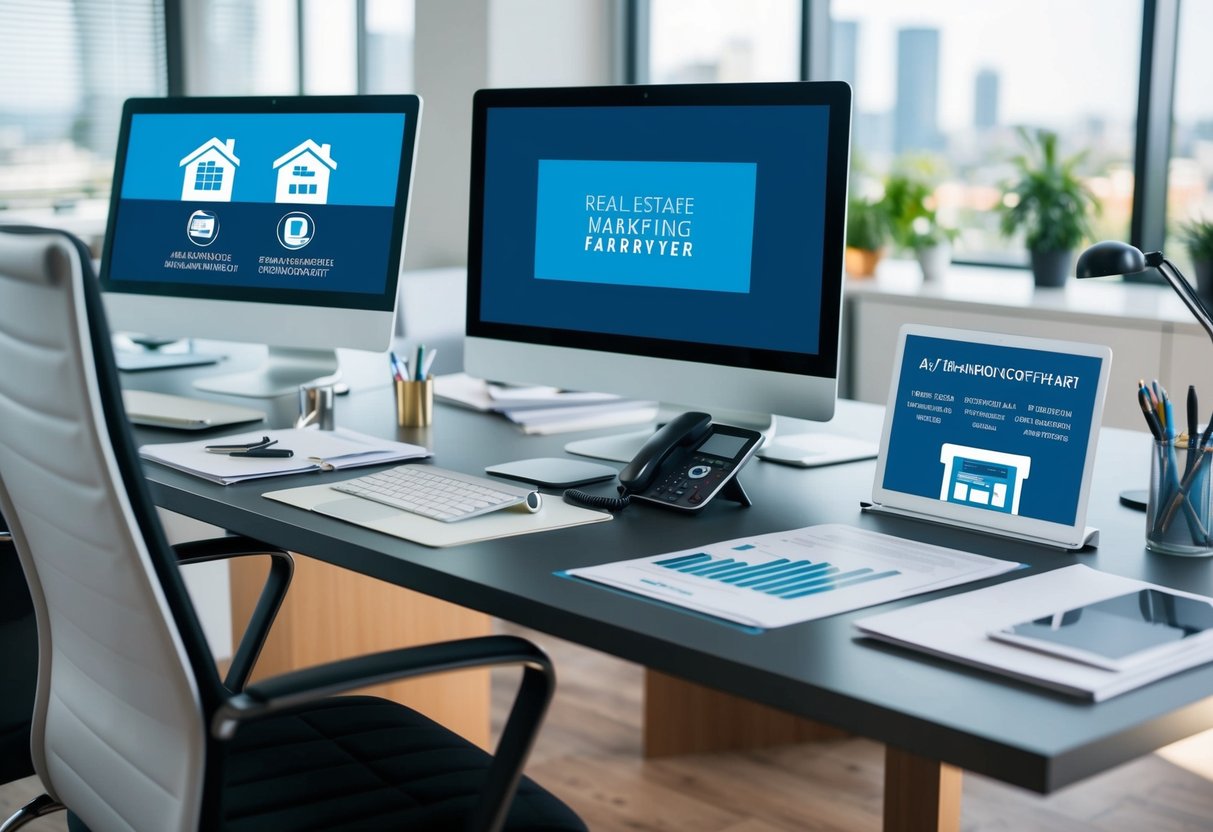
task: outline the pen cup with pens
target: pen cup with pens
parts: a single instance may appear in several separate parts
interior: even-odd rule
[[[402,427],[429,427],[432,423],[434,381],[430,371],[437,349],[426,349],[424,345],[420,345],[412,362],[399,359],[394,352],[390,355],[396,406],[397,424]]]
[[[1146,547],[1152,551],[1179,556],[1205,556],[1213,554],[1213,528],[1209,525],[1213,512],[1213,485],[1210,481],[1210,468],[1213,461],[1213,450],[1210,446],[1210,429],[1198,431],[1195,389],[1190,387],[1188,395],[1188,431],[1177,435],[1175,416],[1165,390],[1155,383],[1152,390],[1142,384],[1138,394],[1140,404],[1153,438],[1150,481],[1147,497]]]

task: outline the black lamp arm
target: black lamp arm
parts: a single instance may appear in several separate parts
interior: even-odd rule
[[[1178,295],[1209,336],[1213,341],[1213,320],[1195,292],[1179,270],[1159,252],[1150,252],[1145,254],[1146,264],[1157,269]]]

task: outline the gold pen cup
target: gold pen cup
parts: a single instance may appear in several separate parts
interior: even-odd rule
[[[395,380],[394,385],[396,406],[397,424],[402,427],[429,427],[432,423],[434,378],[430,376],[423,381],[409,380]]]
[[[1152,442],[1151,475],[1147,501],[1146,547],[1152,551],[1172,555],[1199,557],[1213,555],[1213,528],[1209,527],[1213,513],[1213,485],[1210,480],[1213,451],[1210,447],[1189,448],[1186,435],[1172,440],[1165,439]]]

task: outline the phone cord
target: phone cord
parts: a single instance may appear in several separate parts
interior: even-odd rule
[[[630,504],[630,495],[623,487],[618,486],[619,496],[615,497],[593,494],[577,489],[567,489],[563,494],[563,498],[566,503],[611,511],[620,511]]]

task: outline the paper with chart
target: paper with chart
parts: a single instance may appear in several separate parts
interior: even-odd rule
[[[750,626],[772,628],[820,618],[997,575],[1018,568],[1021,564],[912,541],[845,525],[829,524],[727,541],[667,554],[569,570],[569,575],[607,585]]]

